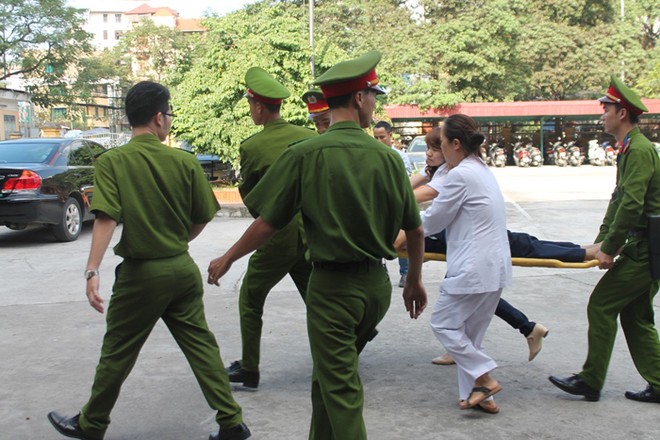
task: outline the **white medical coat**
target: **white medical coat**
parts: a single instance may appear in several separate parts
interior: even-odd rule
[[[446,230],[447,248],[447,274],[441,285],[441,291],[451,294],[467,294],[493,292],[512,284],[512,270],[510,248],[507,237],[505,207],[503,198],[495,177],[482,160],[471,154],[446,174],[438,195],[422,216],[425,235],[429,236]]]

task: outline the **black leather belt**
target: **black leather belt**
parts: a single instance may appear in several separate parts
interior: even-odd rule
[[[317,269],[347,273],[366,273],[377,268],[382,268],[383,264],[381,260],[376,260],[366,259],[358,262],[312,262],[313,268]]]

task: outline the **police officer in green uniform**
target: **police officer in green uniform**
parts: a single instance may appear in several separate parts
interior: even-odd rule
[[[76,416],[68,417],[56,412],[48,413],[49,420],[61,434],[73,438],[98,440],[103,438],[110,422],[110,413],[119,395],[120,389],[136,361],[142,347],[158,320],[162,319],[186,357],[209,405],[217,411],[216,419],[221,429],[211,435],[210,440],[240,440],[250,437],[250,432],[242,420],[241,407],[234,401],[215,337],[207,327],[203,303],[203,285],[199,269],[188,253],[188,242],[196,237],[215,215],[219,207],[195,155],[162,144],[169,132],[173,115],[169,106],[170,92],[160,84],[146,81],[136,84],[126,95],[126,115],[132,127],[132,138],[127,144],[105,152],[95,163],[95,192],[92,209],[96,216],[85,277],[87,281],[86,292],[90,305],[100,313],[104,312],[104,301],[99,291],[100,280],[99,267],[118,222],[123,222],[122,235],[113,251],[124,260],[115,270],[115,281],[107,313],[107,327],[89,401]]]
[[[321,134],[325,133],[329,127],[330,123],[330,113],[328,105],[322,93],[317,90],[310,90],[302,95],[302,100],[306,103],[308,110],[308,116],[313,122],[318,133]]]
[[[298,212],[302,212],[313,269],[306,299],[308,332],[313,362],[311,439],[344,439],[359,440],[367,438],[362,413],[363,389],[358,372],[358,355],[389,307],[392,287],[382,263],[383,258],[392,259],[397,256],[393,243],[399,229],[404,229],[409,240],[410,267],[404,294],[404,303],[412,318],[416,318],[426,306],[426,294],[421,282],[421,266],[423,255],[423,231],[417,206],[402,162],[399,156],[363,131],[371,123],[377,94],[383,92],[379,86],[375,68],[382,55],[374,50],[354,60],[338,63],[316,80],[329,104],[332,124],[324,135],[291,146],[273,165],[245,202],[260,215],[233,247],[210,264],[208,281],[215,284],[236,260],[265,242],[275,231],[286,226]]]
[[[648,384],[647,389],[637,392],[626,391],[625,397],[634,400],[660,403],[660,343],[654,323],[653,301],[660,283],[651,275],[649,253],[649,235],[656,232],[649,229],[649,216],[660,215],[660,159],[651,142],[642,134],[637,126],[639,115],[648,110],[637,95],[613,75],[606,96],[600,99],[604,110],[602,121],[605,131],[615,137],[620,146],[618,159],[616,186],[595,242],[603,242],[596,257],[599,261],[599,268],[608,269],[591,294],[587,310],[589,326],[587,359],[580,373],[566,378],[551,376],[550,381],[565,392],[583,396],[590,401],[598,401],[604,384],[617,330],[617,317],[619,317],[635,367]]]
[[[252,255],[240,289],[239,306],[242,346],[242,359],[234,362],[227,368],[230,381],[242,383],[247,388],[257,388],[259,381],[260,345],[263,322],[262,317],[265,300],[270,290],[289,273],[304,300],[312,265],[305,258],[306,245],[301,217],[298,215],[269,241]],[[290,96],[289,91],[262,68],[252,67],[246,72],[245,81],[248,88],[246,95],[250,108],[251,117],[256,125],[263,125],[264,129],[241,142],[240,150],[242,184],[238,187],[241,195],[244,200],[273,163],[290,144],[316,135],[313,130],[293,125],[281,118],[280,111],[282,100]]]

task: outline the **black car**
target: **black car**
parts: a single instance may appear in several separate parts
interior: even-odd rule
[[[197,154],[198,160],[208,180],[214,182],[218,181],[228,183],[234,183],[238,180],[236,174],[230,162],[221,161],[217,155]]]
[[[0,223],[12,229],[21,230],[29,224],[41,224],[49,226],[58,241],[72,241],[77,239],[81,231],[82,221],[94,219],[90,211],[90,206],[93,195],[94,161],[106,148],[90,140],[53,138],[39,138],[37,139],[22,139],[0,142]]]
[[[204,172],[207,179],[211,182],[236,183],[238,179],[237,175],[230,162],[220,160],[219,156],[211,154],[196,154],[193,147],[187,141],[182,141],[180,148],[189,152],[195,154]]]

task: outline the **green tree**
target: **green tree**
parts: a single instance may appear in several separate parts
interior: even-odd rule
[[[252,66],[262,67],[279,80],[292,92],[291,97],[283,102],[282,113],[284,118],[299,125],[309,125],[306,108],[300,97],[310,86],[312,79],[309,61],[310,53],[307,24],[306,7],[284,2],[263,1],[249,6],[238,12],[219,18],[210,18],[204,21],[209,30],[201,41],[190,67],[182,68],[182,73],[171,77],[170,84],[173,88],[173,104],[176,117],[173,122],[173,133],[188,142],[198,151],[217,153],[223,160],[237,161],[239,142],[260,129],[253,124],[249,114],[249,108],[243,96],[246,90],[244,76],[247,69]],[[317,70],[321,71],[343,58],[343,53],[331,42],[323,38],[317,40],[316,62]]]
[[[425,48],[422,66],[427,68],[426,72],[418,72],[417,81],[412,83],[410,90],[415,91],[422,87],[426,100],[413,99],[423,107],[429,106],[438,107],[451,105],[461,101],[498,101],[515,99],[523,88],[527,74],[518,61],[518,48],[522,26],[520,17],[527,13],[524,0],[480,0],[469,1],[449,0],[445,2],[423,1],[419,2],[424,12],[420,22],[422,38],[413,42]],[[395,99],[402,103],[410,98],[403,90],[401,96]]]
[[[131,66],[133,80],[152,80],[160,83],[169,75],[174,67],[188,62],[191,48],[186,38],[174,28],[156,25],[151,19],[144,19],[121,37],[119,47],[125,63]]]
[[[84,18],[83,11],[65,6],[65,0],[3,0],[0,4],[0,82],[12,76],[20,76],[25,80],[33,94],[33,101],[39,104],[46,105],[66,99],[66,88],[71,72],[76,70],[79,59],[91,52],[90,40],[91,36],[83,30]]]

